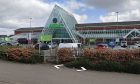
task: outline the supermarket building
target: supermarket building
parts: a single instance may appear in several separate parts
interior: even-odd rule
[[[44,28],[42,32],[42,34],[52,35],[51,36],[53,41],[66,42],[81,42],[85,44],[87,44],[91,42],[107,42],[112,41],[119,42],[123,40],[127,40],[129,44],[133,44],[135,42],[140,41],[140,21],[135,21],[119,22],[115,22],[97,23],[92,23],[78,24],[74,16],[68,12],[66,11],[62,8],[56,5],[55,6]]]
[[[119,22],[115,22],[97,23],[90,23],[78,24],[74,16],[73,15],[62,8],[56,5],[55,6],[52,11],[49,17],[47,23],[46,21],[45,27],[43,27],[41,31],[38,32],[41,32],[37,34],[40,34],[35,36],[38,36],[33,38],[37,38],[43,38],[40,40],[44,41],[54,41],[60,43],[76,42],[80,42],[84,44],[94,43],[101,42],[108,42],[112,41],[120,43],[123,39],[124,40],[128,41],[128,44],[133,44],[136,42],[140,41],[140,21],[135,21]],[[19,30],[18,33],[19,35]],[[22,33],[21,31],[20,33]],[[23,33],[25,33],[24,31]],[[32,33],[31,31],[30,33]],[[27,29],[28,31],[28,28]],[[39,37],[40,36],[42,37]]]

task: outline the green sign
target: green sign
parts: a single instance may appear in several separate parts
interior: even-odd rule
[[[3,38],[6,39],[4,40],[8,42],[12,40],[8,37]]]
[[[64,28],[64,25],[63,24],[53,23],[49,25],[49,28],[53,29],[57,29]]]
[[[97,41],[96,40],[95,38],[92,38],[88,41],[93,42]]]
[[[0,38],[0,41],[4,41],[8,42],[12,40],[11,38],[7,37],[3,38]]]
[[[52,39],[52,35],[41,35],[40,37],[40,41],[51,41]]]

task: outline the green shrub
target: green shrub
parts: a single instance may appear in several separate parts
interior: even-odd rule
[[[42,63],[43,61],[43,56],[40,56],[39,53],[35,52],[37,53],[32,54],[32,55],[28,60],[24,58],[21,58],[19,61],[19,62],[24,63],[31,63],[29,64]]]
[[[73,58],[73,54],[72,49],[68,48],[60,48],[59,50],[58,48],[57,55],[58,57],[60,62],[67,62],[72,60]]]
[[[87,69],[93,69],[93,65],[90,61],[89,59],[83,58],[79,58],[79,59],[66,63],[65,66],[71,68],[78,68],[85,67]]]
[[[96,70],[103,71],[112,71],[123,72],[124,70],[124,69],[123,65],[117,62],[106,61],[102,61],[104,62],[101,62],[97,64],[94,65],[94,69]]]
[[[7,55],[6,51],[2,50],[0,52],[0,59],[6,60],[7,59]]]
[[[95,49],[91,48],[84,48],[82,53],[84,57],[90,58],[94,58],[95,53]]]
[[[126,72],[130,73],[139,74],[140,74],[140,61],[131,61],[133,62],[129,62],[126,68]]]
[[[136,49],[130,50],[131,49],[121,50],[114,50],[110,49],[104,50],[96,50],[88,48],[89,49],[84,49],[83,52],[83,56],[87,58],[92,59],[93,62],[96,63],[104,61],[111,61],[123,63],[127,62],[132,61],[140,60],[140,49]]]
[[[11,48],[16,48],[18,46],[0,46],[0,59],[7,60],[8,59],[7,54],[7,50]]]
[[[42,59],[44,58],[40,57],[41,56],[37,53],[39,52],[34,49],[30,48],[11,48],[7,50],[8,56],[8,60],[13,61],[25,63],[38,63],[44,61]]]

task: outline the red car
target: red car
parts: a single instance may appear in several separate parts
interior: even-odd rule
[[[95,49],[108,49],[109,48],[107,44],[98,44]]]

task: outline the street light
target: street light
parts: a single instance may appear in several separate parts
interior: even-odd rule
[[[117,28],[118,30],[118,26],[119,16],[119,12],[117,12],[119,11],[115,12],[116,14],[116,18],[117,24]],[[117,38],[116,39],[117,44],[118,46],[118,41],[119,37]]]
[[[31,29],[31,24],[32,18],[29,18],[30,22],[30,27]]]
[[[31,32],[32,34],[31,30],[32,31],[31,29],[28,35],[29,36],[28,39],[28,44],[32,43],[31,42],[31,37],[32,39]],[[29,18],[30,22],[30,30],[31,28],[32,18]]]
[[[118,16],[119,12],[116,12],[117,18],[116,17],[117,21],[118,23],[119,17]]]
[[[103,29],[103,35],[104,33],[103,39],[104,44],[105,43],[105,39],[106,33],[105,27],[107,26],[104,26]]]

